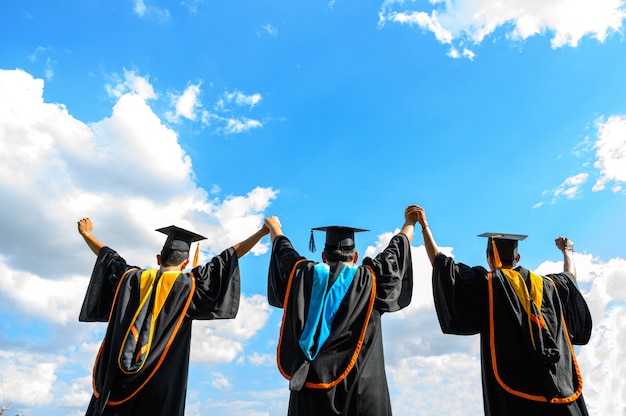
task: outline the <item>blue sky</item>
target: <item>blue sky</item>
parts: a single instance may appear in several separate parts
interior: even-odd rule
[[[0,390],[11,415],[83,415],[91,393],[90,372],[105,327],[76,321],[94,258],[76,232],[76,220],[88,216],[94,220],[96,236],[138,266],[152,266],[163,241],[154,229],[174,223],[209,236],[202,246],[204,260],[257,230],[265,216],[278,215],[288,236],[303,255],[318,256],[307,251],[310,227],[343,224],[372,230],[358,235],[357,247],[361,255],[374,255],[402,225],[404,207],[412,202],[424,206],[438,244],[458,260],[473,265],[484,264],[485,241],[475,235],[488,231],[529,234],[520,247],[523,265],[546,274],[563,269],[553,238],[563,234],[574,240],[580,285],[593,312],[594,332],[589,344],[577,349],[584,380],[584,393],[592,414],[626,415],[626,262],[622,239],[626,226],[626,50],[623,34],[626,6],[623,0],[541,1],[299,1],[50,1],[8,0],[0,4],[0,218]],[[195,323],[187,402],[187,415],[276,416],[286,413],[288,390],[274,363],[281,311],[268,306],[265,296],[269,243],[267,237],[241,261],[243,296],[238,318],[228,321]],[[384,318],[386,364],[395,415],[482,415],[477,337],[443,336],[438,327],[431,297],[430,270],[419,232],[412,243],[416,285],[411,306]]]

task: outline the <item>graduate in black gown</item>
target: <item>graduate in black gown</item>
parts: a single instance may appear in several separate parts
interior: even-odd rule
[[[92,234],[93,224],[89,218],[78,220],[78,231],[97,258],[78,320],[85,322],[109,322],[93,370],[93,393],[86,415],[123,416],[184,416],[189,359],[192,320],[227,319],[236,317],[240,296],[240,280],[238,259],[249,251],[269,231],[263,227],[247,239],[225,250],[204,265],[194,266],[190,272],[184,272],[189,262],[190,243],[204,239],[198,234],[173,226],[156,230],[169,235],[157,260],[160,268],[142,269],[131,266],[116,252],[102,243]]]
[[[520,261],[517,242],[527,237],[522,235],[487,233],[479,235],[487,238],[487,262],[491,271],[479,266],[473,267],[457,262],[439,251],[423,211],[420,207],[419,219],[427,253],[433,267],[432,283],[435,306],[441,328],[444,333],[463,335],[480,334],[483,398],[485,415],[502,416],[530,415],[553,416],[560,415],[583,416],[588,414],[582,393],[582,376],[576,360],[572,344],[585,345],[591,336],[592,323],[589,309],[577,286],[575,267],[573,260],[573,243],[567,238],[559,237],[554,241],[564,256],[564,272],[540,276],[516,264]]]
[[[290,394],[288,414],[292,416],[384,416],[391,415],[391,405],[385,372],[381,326],[381,316],[386,312],[394,312],[410,304],[413,281],[410,245],[416,220],[416,206],[409,206],[405,211],[405,220],[400,232],[393,237],[387,247],[374,258],[365,258],[361,266],[357,266],[358,254],[355,248],[354,233],[362,230],[349,227],[323,227],[316,229],[326,232],[325,248],[322,254],[323,264],[302,257],[283,234],[281,224],[276,216],[265,219],[265,225],[269,228],[273,246],[268,279],[268,299],[271,305],[284,309],[277,354],[278,367],[283,376],[289,380]]]

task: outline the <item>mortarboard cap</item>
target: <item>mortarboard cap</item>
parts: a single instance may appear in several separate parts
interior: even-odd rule
[[[341,226],[326,226],[322,227],[312,228],[309,247],[313,253],[315,250],[315,244],[313,235],[313,231],[321,231],[326,232],[325,249],[329,251],[336,250],[351,250],[355,248],[354,234],[357,232],[364,232],[369,230],[351,227]]]
[[[206,239],[205,237],[193,232],[181,228],[173,225],[166,227],[160,228],[155,231],[157,231],[167,235],[167,239],[163,247],[162,252],[166,250],[173,250],[189,252],[190,250],[191,243]]]
[[[527,238],[527,235],[488,232],[478,235],[480,237],[485,237],[489,239],[488,244],[488,251],[493,254],[497,265],[501,259],[510,264],[517,258],[518,252],[518,241],[521,241]],[[494,245],[496,249],[494,252]]]

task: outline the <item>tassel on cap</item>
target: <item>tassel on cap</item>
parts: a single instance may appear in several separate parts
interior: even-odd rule
[[[499,269],[503,266],[502,265],[498,251],[495,241],[495,239],[491,238],[491,240],[494,256],[494,262],[497,269]]]
[[[198,265],[199,257],[200,243],[197,243],[196,249],[193,261],[193,268],[197,267]]]
[[[309,244],[309,248],[311,252],[315,252],[316,250],[316,248],[314,238],[313,230],[311,230],[311,232]]]

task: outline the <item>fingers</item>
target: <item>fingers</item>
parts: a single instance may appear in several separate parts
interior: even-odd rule
[[[573,250],[574,244],[571,240],[565,237],[560,236],[555,239],[556,246],[561,250]]]
[[[265,218],[264,223],[265,226],[271,229],[272,228],[278,228],[282,227],[278,217],[274,216],[270,216],[270,217]]]
[[[77,223],[79,233],[83,234],[84,233],[88,233],[92,231],[93,227],[92,221],[89,217],[85,217],[85,218],[80,219]]]

